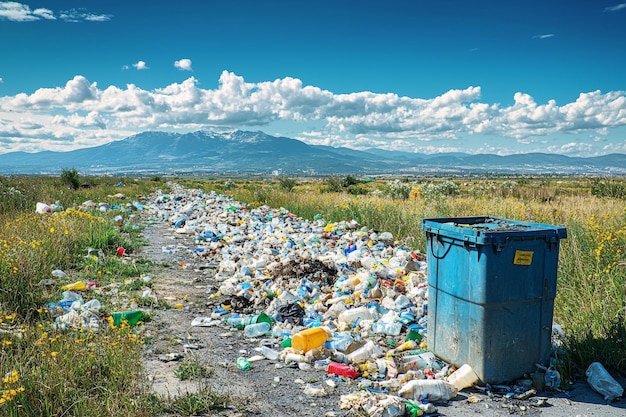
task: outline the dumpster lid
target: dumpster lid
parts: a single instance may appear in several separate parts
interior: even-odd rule
[[[531,223],[493,217],[487,216],[474,216],[472,217],[440,218],[423,219],[422,223],[422,227],[426,232],[466,240],[471,240],[477,243],[489,243],[490,240],[500,241],[507,238],[525,239],[549,238],[555,240],[567,238],[566,227],[537,223]]]

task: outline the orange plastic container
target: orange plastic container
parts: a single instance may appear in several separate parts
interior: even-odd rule
[[[320,347],[330,336],[330,331],[325,329],[322,327],[316,327],[301,331],[297,333],[292,336],[291,345],[294,348],[306,352],[313,349]]]

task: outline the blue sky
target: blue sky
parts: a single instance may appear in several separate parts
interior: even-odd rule
[[[580,157],[626,152],[626,3],[615,1],[527,0],[522,2],[449,0],[317,1],[227,1],[57,0],[53,1],[0,2],[0,153],[15,151],[67,150],[98,145],[144,131],[253,130],[299,139],[307,143],[363,149],[375,147],[425,153],[456,152],[510,154],[542,151]]]

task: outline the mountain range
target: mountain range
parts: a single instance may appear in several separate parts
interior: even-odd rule
[[[626,175],[626,153],[583,158],[556,154],[538,153],[507,155],[451,153],[424,154],[374,149],[359,151],[353,149],[311,145],[292,138],[271,136],[264,132],[238,131],[228,133],[198,131],[189,133],[145,132],[99,146],[63,152],[44,151],[35,153],[17,152],[0,154],[0,174],[59,174],[63,168],[75,168],[81,173],[94,175],[155,174],[266,175],[270,174],[293,175],[387,175],[454,174],[462,175],[479,174],[547,174],[570,175]]]

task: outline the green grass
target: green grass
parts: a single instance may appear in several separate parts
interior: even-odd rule
[[[194,380],[209,377],[214,374],[214,370],[211,368],[205,365],[199,360],[196,358],[191,357],[187,357],[180,363],[175,373],[176,377],[177,377],[181,380]]]
[[[162,183],[154,181],[119,178],[81,178],[87,186],[74,189],[55,177],[0,177],[0,331],[0,375],[6,375],[0,383],[0,416],[64,416],[133,417],[167,415],[170,408],[180,415],[192,415],[193,410],[208,410],[228,404],[228,398],[215,395],[205,389],[194,398],[155,398],[149,391],[140,358],[143,344],[142,325],[110,327],[107,320],[111,312],[134,308],[138,305],[160,308],[151,298],[142,298],[142,292],[153,284],[143,279],[153,266],[150,261],[133,256],[146,242],[138,238],[142,228],[137,221],[138,212],[133,202],[140,201]],[[48,303],[62,300],[64,285],[81,282],[94,287],[90,290],[78,291],[85,303],[95,298],[103,305],[96,317],[101,318],[98,331],[79,323],[61,330],[58,316],[64,313],[56,308],[47,308]],[[210,376],[210,370],[190,365],[180,372],[183,377]],[[106,212],[83,205],[88,200],[119,207]],[[60,206],[52,213],[34,213],[37,202]],[[52,277],[52,270],[66,271],[67,277]],[[122,226],[117,225],[116,216],[123,216]],[[117,252],[122,246],[126,253],[121,256]],[[143,322],[150,321],[150,314],[145,314]],[[40,284],[53,279],[52,285]]]

